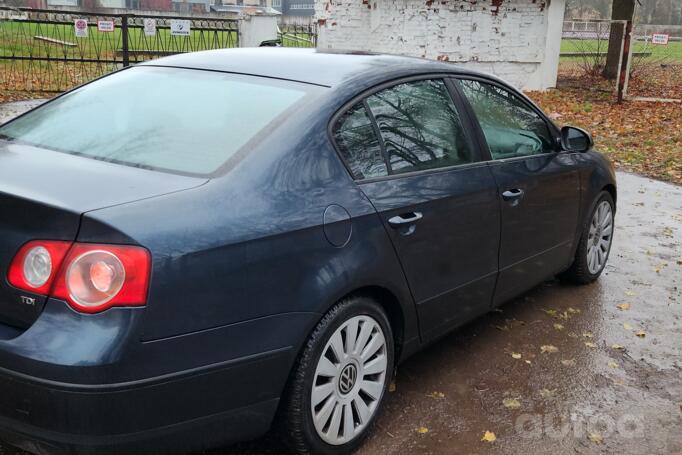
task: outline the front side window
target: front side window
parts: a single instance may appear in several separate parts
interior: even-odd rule
[[[248,76],[208,71],[142,66],[119,72],[75,90],[1,127],[0,134],[3,138],[58,151],[132,166],[203,175],[214,173],[243,147],[259,139],[272,127],[323,89],[305,84]]]
[[[398,85],[379,92],[367,98],[367,103],[375,119],[383,141],[388,162],[388,173],[395,174],[458,165],[472,162],[471,149],[466,139],[459,115],[444,82],[440,80],[422,80]]]
[[[510,92],[498,86],[473,80],[460,80],[460,87],[474,110],[487,142],[493,159],[501,159],[535,155],[554,151],[554,140],[543,118],[517,96]]]

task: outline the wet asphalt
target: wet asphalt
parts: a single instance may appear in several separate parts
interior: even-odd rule
[[[496,454],[582,453],[682,454],[682,188],[626,173],[618,173],[619,194],[614,241],[606,271],[596,283],[579,287],[551,280],[434,343],[402,364],[373,433],[358,454]],[[267,435],[260,440],[208,451],[210,455],[283,454],[282,444],[273,436]],[[15,455],[23,453],[0,444],[0,455]]]

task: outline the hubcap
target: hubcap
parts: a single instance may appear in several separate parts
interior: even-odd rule
[[[601,271],[605,265],[608,258],[613,232],[613,213],[610,204],[606,201],[602,201],[597,207],[595,211],[589,227],[587,246],[587,261],[588,269],[591,274],[595,274]]]
[[[322,440],[332,445],[339,445],[347,443],[362,433],[376,412],[382,397],[386,381],[388,362],[386,340],[380,325],[370,316],[363,315],[351,318],[335,331],[327,343],[317,364],[311,394],[311,410],[315,429]]]

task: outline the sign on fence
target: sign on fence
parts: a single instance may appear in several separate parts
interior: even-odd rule
[[[97,27],[99,32],[113,32],[115,28],[113,20],[98,20],[97,23]]]
[[[78,37],[87,37],[88,35],[88,23],[86,19],[75,19],[74,22],[75,36]]]
[[[667,45],[669,40],[669,35],[667,34],[653,34],[652,37],[652,44],[665,45]]]
[[[191,31],[191,21],[187,20],[171,19],[170,24],[171,31],[171,35],[185,36],[189,36]]]
[[[146,36],[155,36],[156,34],[156,19],[146,18],[143,20],[144,34]]]

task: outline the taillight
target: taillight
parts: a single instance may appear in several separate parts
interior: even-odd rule
[[[15,258],[10,268],[9,281],[15,287],[67,301],[71,307],[79,311],[90,313],[100,312],[115,306],[142,306],[146,304],[151,262],[149,252],[144,248],[133,246],[38,241],[31,242],[22,248]],[[53,254],[46,255],[42,248],[51,253],[46,244],[66,244],[60,256]],[[42,286],[37,288],[31,285],[32,281],[43,279],[48,268],[50,277]],[[15,263],[22,263],[21,268],[15,267]],[[52,264],[49,268],[47,262]]]
[[[61,241],[31,241],[20,248],[10,265],[8,273],[8,282],[13,286],[37,294],[47,295],[63,260],[72,243]]]

